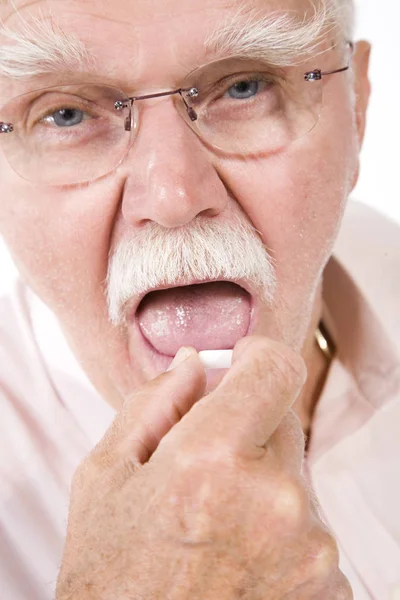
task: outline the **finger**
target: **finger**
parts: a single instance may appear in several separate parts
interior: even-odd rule
[[[261,337],[253,337],[245,340],[235,348],[233,365],[217,388],[213,392],[196,404],[180,425],[163,440],[163,445],[168,443],[175,444],[178,436],[182,438],[189,437],[191,447],[197,443],[202,445],[214,442],[226,444],[231,452],[250,457],[260,457],[260,449],[264,451],[266,443],[274,432],[295,400],[306,378],[306,372],[304,363],[300,356],[287,347],[277,342]]]
[[[334,580],[328,584],[327,587],[325,596],[326,600],[354,600],[353,592],[349,581],[345,575],[338,568],[336,576],[332,579]],[[315,600],[319,600],[321,598],[321,594],[315,596]]]
[[[305,437],[302,429],[300,420],[293,410],[289,409],[288,413],[284,417],[279,425],[267,443],[267,447],[269,451],[266,455],[267,460],[271,458],[275,461],[277,467],[295,475],[301,473],[303,465],[305,449]]]
[[[297,556],[293,556],[292,563],[293,567],[286,576],[285,581],[287,585],[285,599],[290,600],[326,600],[336,598],[343,600],[348,600],[348,596],[342,596],[340,592],[346,590],[345,579],[339,570],[339,553],[337,544],[332,534],[315,519],[306,517],[303,523],[307,525],[306,532],[303,524],[300,529],[301,535],[295,535],[298,542],[295,548]],[[335,594],[330,594],[331,589]]]
[[[303,593],[298,596],[305,599],[311,598],[315,600],[322,598],[329,600],[352,600],[353,596],[350,584],[345,576],[339,567],[340,557],[338,545],[332,533],[327,530],[328,529],[316,520],[315,525],[311,528],[309,537],[308,546],[303,556],[302,573],[306,575],[306,579],[305,586],[300,589]]]
[[[113,466],[121,460],[126,461],[133,466],[147,462],[158,446],[161,440],[204,394],[206,379],[205,371],[200,362],[197,352],[193,349],[185,348],[178,353],[177,360],[185,359],[172,369],[161,375],[140,388],[125,403],[121,411],[103,438],[90,455],[90,461],[98,463],[101,468]]]

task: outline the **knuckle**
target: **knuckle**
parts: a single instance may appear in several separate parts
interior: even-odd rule
[[[324,581],[332,577],[332,574],[338,572],[339,558],[339,551],[335,540],[328,532],[320,532],[318,536],[314,540],[310,555],[311,559],[310,568],[310,576],[317,581]]]
[[[294,479],[287,479],[279,484],[273,491],[274,496],[273,507],[274,518],[279,522],[280,526],[286,530],[297,531],[302,529],[309,515],[309,502],[307,493],[300,481]]]
[[[337,596],[338,600],[353,600],[354,598],[353,592],[349,581],[342,572],[339,572],[340,578]]]
[[[338,568],[329,579],[319,583],[318,587],[319,595],[314,597],[318,598],[322,597],[323,592],[323,597],[327,600],[354,600],[353,592],[350,583],[343,573]]]
[[[350,584],[346,577],[340,572],[340,577],[337,581],[335,588],[335,597],[334,595],[335,600],[353,600],[354,598],[352,589]]]

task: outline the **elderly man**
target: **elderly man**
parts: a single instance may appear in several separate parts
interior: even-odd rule
[[[1,233],[18,268],[21,278],[0,306],[1,489],[0,496],[0,562],[2,600],[228,600],[391,599],[400,580],[398,428],[400,409],[398,286],[400,243],[395,226],[369,211],[350,205],[335,247],[348,196],[356,183],[369,93],[367,43],[352,43],[352,0],[134,0],[16,0],[3,0],[0,59]],[[232,367],[219,370],[213,361],[205,369],[200,350],[233,350]]]

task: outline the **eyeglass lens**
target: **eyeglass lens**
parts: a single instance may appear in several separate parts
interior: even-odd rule
[[[25,179],[48,184],[71,184],[93,180],[112,171],[124,159],[137,132],[140,102],[121,102],[126,96],[122,91],[106,86],[75,84],[40,90],[19,96],[0,111],[1,121],[13,123],[13,132],[1,135],[0,143],[11,166]],[[284,74],[267,67],[263,62],[234,59],[226,59],[195,70],[183,81],[182,89],[198,88],[198,96],[185,96],[185,102],[196,111],[197,120],[190,119],[190,113],[179,95],[174,100],[181,115],[197,135],[209,144],[229,154],[252,155],[276,152],[310,131],[318,121],[322,102],[322,87],[320,82],[306,83],[304,79],[304,65],[287,69]]]

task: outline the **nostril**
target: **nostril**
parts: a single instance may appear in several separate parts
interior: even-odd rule
[[[199,212],[197,216],[212,218],[219,216],[221,213],[221,211],[216,208],[208,208],[204,210],[200,212]]]

